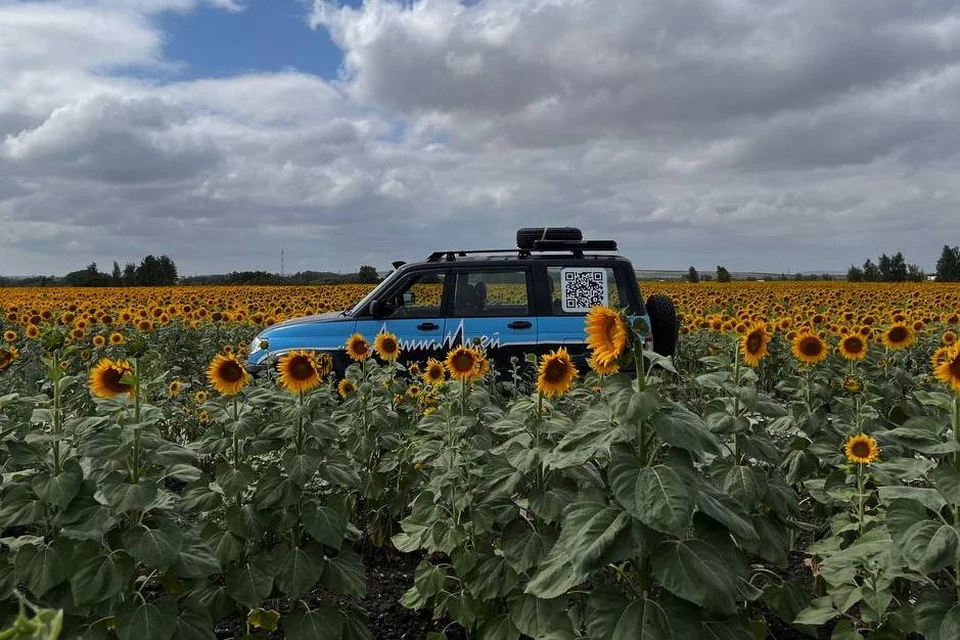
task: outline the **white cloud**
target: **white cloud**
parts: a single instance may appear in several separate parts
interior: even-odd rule
[[[573,224],[594,236],[615,237],[640,268],[680,268],[728,263],[732,269],[840,269],[886,250],[931,266],[944,242],[960,243],[956,113],[960,96],[960,12],[952,0],[905,3],[816,0],[481,0],[464,4],[453,0],[368,0],[361,9],[315,0],[308,22],[327,31],[344,53],[343,74],[333,81],[297,72],[251,73],[225,78],[151,81],[118,74],[123,67],[176,68],[165,56],[155,16],[166,11],[191,11],[199,0],[82,0],[28,3],[0,1],[0,226],[17,231],[0,239],[3,272],[64,272],[91,261],[132,258],[147,252],[171,254],[185,273],[273,267],[282,246],[290,269],[344,268],[418,257],[437,247],[509,244],[516,226]],[[213,0],[205,3],[229,11],[243,10],[243,2]]]

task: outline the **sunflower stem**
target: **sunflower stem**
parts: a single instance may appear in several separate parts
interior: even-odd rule
[[[734,386],[739,389],[740,383],[740,351],[738,342],[734,340],[734,359],[733,368]],[[741,447],[742,435],[739,433],[734,433],[734,464],[739,466],[741,458]],[[737,393],[734,393],[733,402],[733,415],[735,419],[739,417],[740,411],[739,397]]]
[[[133,369],[134,405],[134,433],[133,456],[131,472],[131,479],[133,485],[139,483],[140,466],[141,432],[142,430],[140,422],[141,408],[141,394],[139,370],[139,359],[134,358],[132,364]]]
[[[239,455],[238,418],[238,400],[236,395],[234,395],[233,402],[233,419],[234,421],[232,437],[233,461],[233,465],[234,469],[237,469],[239,465]]]
[[[863,463],[858,463],[857,468],[858,498],[858,527],[859,535],[862,536],[864,532],[864,510],[865,494],[864,490],[865,486],[865,477],[863,471]]]
[[[298,406],[300,410],[298,413],[298,419],[296,439],[296,444],[297,456],[302,455],[303,441],[303,417],[302,413],[304,394],[303,390],[300,390],[298,394]]]
[[[62,372],[59,367],[59,362],[60,358],[59,351],[54,353],[53,364],[50,368],[51,376],[53,380],[54,390],[53,429],[55,437],[53,445],[54,462],[53,475],[58,476],[61,470],[61,453],[59,436],[62,430],[62,389],[61,384]]]

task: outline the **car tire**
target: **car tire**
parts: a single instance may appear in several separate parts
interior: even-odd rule
[[[543,240],[578,242],[582,241],[582,233],[580,229],[572,227],[553,227],[544,228],[521,228],[516,233],[516,241],[518,249],[532,249],[535,241]]]
[[[663,356],[671,356],[675,353],[679,335],[679,328],[675,306],[671,298],[664,295],[656,294],[648,297],[646,304],[646,308],[654,343],[654,351]]]

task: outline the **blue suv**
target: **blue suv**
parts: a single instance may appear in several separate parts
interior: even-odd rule
[[[456,250],[436,251],[425,260],[413,263],[394,263],[395,269],[376,288],[349,310],[288,320],[265,329],[251,343],[246,367],[255,372],[272,365],[284,352],[303,349],[330,354],[335,372],[340,377],[350,363],[344,348],[348,337],[359,332],[371,343],[379,332],[395,333],[401,345],[401,362],[422,362],[431,357],[441,359],[457,344],[474,344],[485,348],[497,371],[510,371],[514,356],[522,362],[527,353],[541,354],[565,346],[582,371],[587,356],[584,316],[595,304],[625,309],[629,316],[644,317],[651,332],[645,337],[648,348],[662,355],[672,355],[677,345],[678,324],[672,299],[654,294],[644,304],[631,261],[615,253],[618,245],[612,240],[583,240],[580,230],[566,227],[519,229],[516,248],[472,251]]]

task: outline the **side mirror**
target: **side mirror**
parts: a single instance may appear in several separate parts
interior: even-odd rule
[[[370,301],[368,309],[369,315],[375,318],[383,317],[388,314],[389,311],[386,305],[378,299],[374,299]]]

